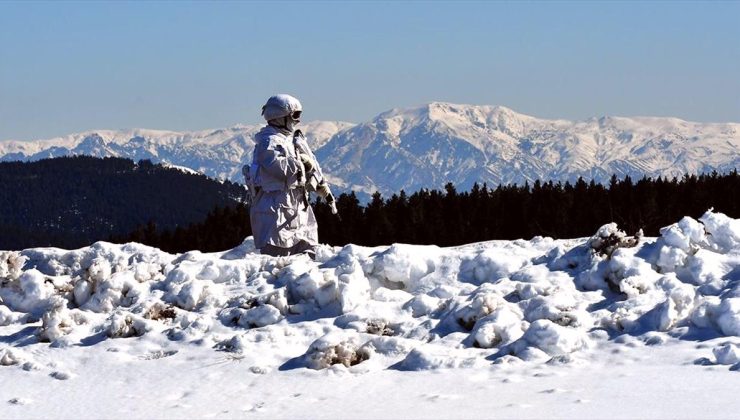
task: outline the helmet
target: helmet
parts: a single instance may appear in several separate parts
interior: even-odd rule
[[[285,94],[279,94],[269,98],[266,103],[262,108],[262,115],[267,121],[288,116],[293,116],[293,119],[298,120],[302,111],[302,106],[298,99],[292,96]],[[298,115],[293,115],[295,113]]]

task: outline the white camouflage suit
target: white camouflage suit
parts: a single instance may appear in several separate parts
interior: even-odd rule
[[[314,248],[318,243],[317,223],[312,209],[305,194],[305,170],[293,143],[293,127],[297,120],[287,121],[286,126],[280,127],[272,117],[270,108],[263,108],[263,114],[270,123],[255,135],[255,146],[252,163],[255,191],[250,209],[250,221],[256,247],[264,254],[275,255],[288,255],[305,252],[313,256]],[[300,103],[294,98],[287,95],[278,95],[270,98],[265,107],[269,107],[272,102],[289,109],[296,108],[300,111]]]

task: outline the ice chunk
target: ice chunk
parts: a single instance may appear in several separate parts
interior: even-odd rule
[[[713,349],[713,353],[716,359],[718,364],[727,365],[733,365],[740,362],[740,345],[732,343],[727,343],[722,345],[718,346]]]
[[[375,258],[372,274],[376,276],[389,288],[402,289],[413,292],[421,286],[420,281],[426,276],[434,271],[436,266],[435,262],[441,250],[435,246],[416,246],[400,244],[395,244]]]
[[[279,310],[271,305],[262,305],[248,310],[242,315],[239,321],[240,325],[248,328],[253,327],[262,327],[276,323],[283,318]]]
[[[560,326],[548,320],[537,320],[531,324],[521,339],[529,345],[537,348],[552,356],[570,353],[584,348],[588,346],[589,340],[584,331],[578,329]]]
[[[518,255],[509,249],[484,249],[471,259],[464,259],[461,264],[460,271],[460,280],[480,285],[479,284],[498,281],[523,267],[527,260],[526,256],[520,254]]]
[[[26,361],[28,357],[27,357],[22,350],[11,348],[0,349],[0,366],[6,366],[17,365],[22,363]]]
[[[705,244],[706,240],[703,226],[696,220],[687,216],[683,218],[677,223],[671,225],[660,229],[661,238],[667,246],[677,248],[687,253],[698,247],[701,244]]]
[[[485,317],[478,320],[470,334],[473,339],[473,345],[483,348],[490,348],[508,344],[520,338],[523,334],[528,323],[523,321],[521,312],[515,309],[517,307],[504,307]]]
[[[411,350],[400,364],[400,367],[404,370],[410,370],[412,371],[467,367],[472,367],[483,364],[480,359],[462,349],[458,349],[436,345],[427,345]]]
[[[419,317],[430,314],[440,308],[442,304],[442,300],[425,294],[421,294],[414,297],[404,305],[404,309],[411,309],[413,317]]]
[[[740,336],[740,297],[724,298],[717,309],[716,322],[719,327],[721,332],[726,335]]]
[[[709,234],[709,241],[721,252],[726,253],[733,249],[737,250],[740,246],[740,220],[730,218],[723,214],[719,213],[715,213],[710,210],[705,213],[699,220],[703,223],[706,230]]]
[[[9,307],[16,311],[39,314],[43,313],[47,309],[51,306],[51,299],[56,293],[53,283],[47,280],[47,276],[35,269],[29,269],[19,276],[15,288],[0,287],[0,296]]]

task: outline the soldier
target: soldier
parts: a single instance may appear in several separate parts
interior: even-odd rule
[[[263,255],[282,256],[305,253],[314,258],[315,248],[318,243],[317,223],[308,199],[308,191],[314,191],[335,209],[333,197],[324,179],[317,161],[300,131],[294,128],[300,121],[302,110],[301,102],[289,95],[281,94],[270,97],[262,109],[262,114],[268,125],[255,134],[255,147],[251,166],[243,168],[251,198],[250,219],[255,245]]]

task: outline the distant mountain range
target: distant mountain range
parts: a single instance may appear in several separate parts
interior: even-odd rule
[[[502,106],[475,106],[435,102],[419,107],[386,111],[368,122],[356,125],[344,122],[310,122],[301,125],[317,155],[329,179],[341,191],[355,190],[363,195],[378,191],[386,195],[400,190],[413,191],[423,188],[439,188],[451,181],[460,189],[467,189],[475,182],[491,185],[549,180],[575,181],[578,177],[605,183],[611,176],[681,176],[686,173],[726,172],[740,167],[740,123],[700,123],[671,118],[643,117],[600,117],[582,121],[548,120],[520,114]],[[193,132],[176,132],[138,129],[117,131],[97,130],[46,140],[0,142],[0,161],[31,160],[70,155],[114,156],[149,160],[190,168],[216,178],[229,179],[241,182],[240,166],[251,159],[254,134],[262,125],[240,125],[231,128]]]

